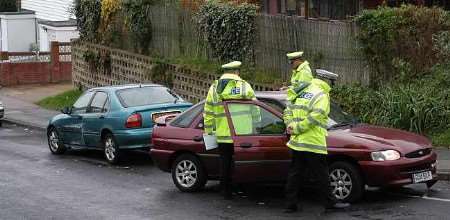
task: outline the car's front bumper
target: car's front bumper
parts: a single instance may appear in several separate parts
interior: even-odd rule
[[[437,180],[436,167],[436,162],[437,156],[433,151],[431,154],[418,158],[408,158],[402,157],[401,159],[394,161],[385,161],[381,162],[371,161],[360,161],[359,163],[362,170],[364,174],[367,185],[372,186],[382,187],[389,186],[400,186],[414,183],[412,178],[413,174],[422,172],[427,171],[431,171],[433,178],[431,181]]]
[[[147,148],[151,147],[151,142],[152,128],[141,128],[139,129],[135,129],[121,130],[114,132],[114,135],[120,149],[138,149]]]

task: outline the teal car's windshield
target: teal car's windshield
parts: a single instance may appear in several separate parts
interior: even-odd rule
[[[123,89],[116,92],[121,102],[124,107],[133,107],[149,105],[157,104],[172,103],[183,102],[183,99],[169,89],[164,87],[158,86],[149,86],[145,87],[140,87]]]

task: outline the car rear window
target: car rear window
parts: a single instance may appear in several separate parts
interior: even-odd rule
[[[203,103],[200,103],[189,109],[174,119],[170,124],[172,126],[185,128],[189,126],[199,113],[203,111],[204,105]]]
[[[124,107],[132,107],[148,105],[157,104],[170,103],[183,102],[182,98],[169,89],[161,86],[149,86],[145,87],[140,87],[123,89],[116,92],[119,99]]]

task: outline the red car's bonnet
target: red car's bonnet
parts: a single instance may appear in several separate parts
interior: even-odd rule
[[[346,147],[353,146],[370,150],[380,150],[393,149],[405,154],[417,150],[431,147],[431,142],[426,137],[413,133],[400,130],[394,129],[363,124],[361,124],[351,128],[333,131],[330,132],[329,140],[333,147]]]

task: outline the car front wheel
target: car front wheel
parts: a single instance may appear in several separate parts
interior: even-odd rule
[[[103,137],[104,154],[106,159],[108,163],[113,164],[117,164],[119,161],[120,153],[119,148],[117,144],[113,135],[111,134],[106,134],[104,138]]]
[[[358,200],[362,197],[364,190],[364,182],[360,173],[358,169],[353,165],[347,162],[340,161],[331,164],[330,169],[330,182],[332,194],[341,202],[354,202]]]
[[[199,159],[193,155],[189,154],[184,154],[178,157],[177,157],[172,167],[172,178],[174,183],[180,191],[185,192],[195,192],[201,190],[205,185],[207,181],[206,173],[203,168]]]
[[[52,154],[61,154],[65,153],[66,149],[66,148],[62,142],[62,141],[60,138],[60,136],[56,129],[57,128],[51,127],[53,128],[50,128],[47,134],[49,148]]]

